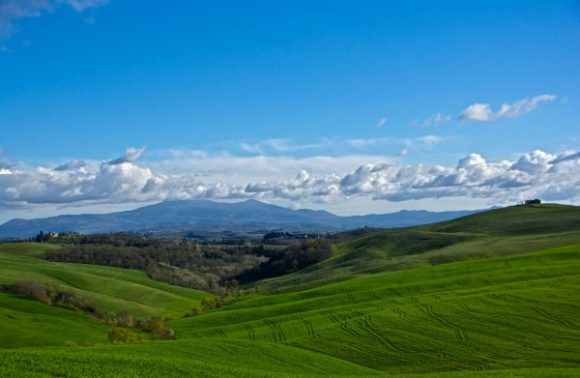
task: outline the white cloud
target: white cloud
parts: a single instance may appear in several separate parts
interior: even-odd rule
[[[571,152],[566,152],[559,156],[554,159],[551,163],[554,164],[566,161],[576,160],[580,160],[580,152],[569,151]]]
[[[22,18],[33,18],[40,17],[43,13],[51,12],[61,6],[66,6],[71,7],[76,11],[80,13],[90,8],[93,8],[108,4],[110,0],[0,0],[0,38],[7,38],[11,35],[15,21]]]
[[[410,138],[402,139],[396,139],[395,142],[400,145],[404,146],[395,156],[406,156],[414,150],[430,150],[437,145],[446,142],[451,138],[447,137],[433,135],[426,135],[411,139]]]
[[[477,153],[468,154],[454,165],[405,164],[376,156],[311,157],[307,158],[214,156],[195,154],[188,160],[176,162],[169,161],[146,165],[137,163],[137,159],[145,149],[132,148],[122,157],[111,162],[74,161],[54,168],[19,164],[0,168],[0,202],[4,208],[42,204],[109,204],[202,198],[219,199],[254,198],[272,201],[297,201],[303,204],[332,204],[351,199],[369,199],[393,202],[445,198],[471,198],[496,203],[514,202],[526,198],[537,197],[547,200],[580,201],[580,153],[572,152],[557,154],[536,150],[511,160],[490,160]]]
[[[530,112],[537,108],[542,103],[556,101],[557,96],[550,94],[543,94],[530,98],[532,99],[524,99],[516,101],[510,104],[504,102],[498,110],[494,112],[489,103],[474,103],[461,112],[458,118],[464,120],[486,122],[509,118],[514,118]]]
[[[323,154],[334,155],[342,155],[351,154],[362,151],[366,152],[382,150],[386,146],[405,147],[408,152],[413,149],[428,149],[450,140],[451,138],[431,135],[425,135],[414,138],[394,138],[390,137],[368,138],[322,138],[316,141],[307,143],[298,143],[288,139],[268,139],[250,142],[246,141],[236,144],[240,151],[248,154],[265,156],[266,155],[285,155],[294,154],[319,156]]]
[[[409,148],[407,147],[402,148],[398,153],[397,156],[403,157],[408,155],[409,153]]]
[[[290,139],[276,138],[271,139],[268,139],[250,142],[246,141],[239,143],[239,147],[241,151],[249,153],[262,155],[270,153],[286,153],[300,151],[306,151],[332,147],[334,145],[340,141],[323,138],[313,143],[293,143]]]
[[[417,143],[425,147],[432,147],[445,141],[447,139],[445,138],[440,136],[430,135],[424,135],[426,136],[418,137],[416,140]]]
[[[489,104],[485,103],[476,103],[471,105],[459,114],[459,119],[463,120],[482,121],[489,121],[494,119],[494,114]]]
[[[309,145],[292,145],[288,139],[267,139],[262,141],[254,142],[241,142],[240,147],[242,151],[255,154],[263,154],[268,151],[285,152],[300,149],[306,149],[310,148]]]
[[[357,149],[363,149],[368,148],[373,146],[391,144],[396,143],[396,139],[386,138],[353,138],[345,139],[342,143],[349,147]]]
[[[87,165],[87,163],[81,160],[72,160],[53,169],[57,171],[80,170],[81,169]]]
[[[386,117],[381,117],[378,121],[376,125],[377,128],[383,128],[386,124],[388,120]]]
[[[125,163],[130,163],[134,162],[145,152],[146,148],[146,146],[142,146],[144,147],[138,148],[131,147],[127,149],[125,155],[115,159],[108,162],[109,165],[117,165]]]
[[[80,13],[86,10],[86,9],[99,7],[108,4],[111,0],[57,0],[58,3],[63,3],[67,4]]]
[[[440,126],[451,121],[453,117],[452,116],[447,114],[443,114],[438,112],[432,116],[429,117],[425,119],[421,122],[419,123],[415,122],[411,125],[422,127]]]

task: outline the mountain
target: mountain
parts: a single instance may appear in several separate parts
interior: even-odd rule
[[[0,226],[0,238],[16,238],[34,236],[41,230],[46,231],[89,233],[118,232],[123,231],[173,233],[213,233],[228,232],[237,234],[252,233],[263,233],[273,230],[280,230],[292,232],[329,232],[364,227],[380,227],[384,228],[401,227],[444,221],[467,215],[475,211],[430,212],[426,211],[402,211],[394,213],[359,216],[339,216],[323,210],[310,210],[306,209],[294,210],[253,200],[233,203],[216,202],[207,200],[184,200],[182,201],[169,201],[128,211],[105,214],[66,215],[32,220],[16,219],[7,222]]]

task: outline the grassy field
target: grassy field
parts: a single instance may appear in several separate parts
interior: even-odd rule
[[[120,346],[104,345],[105,329],[84,315],[4,294],[0,299],[0,376],[15,377],[76,376],[141,377],[178,376],[223,377],[331,376],[470,377],[580,377],[580,208],[547,206],[501,209],[453,221],[421,227],[373,233],[337,246],[333,257],[309,269],[261,283],[272,291],[245,297],[232,304],[194,317],[184,318],[177,315],[193,305],[205,294],[158,283],[134,271],[89,266],[47,263],[34,257],[45,245],[4,245],[0,251],[0,283],[33,275],[38,280],[52,280],[81,292],[109,308],[127,308],[149,314],[156,311],[173,315],[170,324],[179,338],[174,341],[147,341]],[[60,345],[79,336],[78,347],[41,347],[37,345]],[[67,328],[66,338],[58,339],[57,330]],[[102,345],[81,346],[102,341]]]
[[[580,207],[549,204],[545,205],[516,206],[480,213],[455,220],[424,226],[373,232],[364,236],[335,246],[335,253],[333,257],[297,273],[262,281],[261,286],[270,291],[305,289],[328,283],[349,279],[361,274],[396,271],[418,267],[424,267],[465,260],[501,256],[515,255],[541,249],[570,244],[580,244]]]
[[[205,293],[170,285],[150,279],[142,272],[131,270],[88,265],[55,263],[39,259],[37,256],[48,248],[56,248],[52,245],[32,243],[0,244],[0,284],[7,284],[22,280],[30,280],[55,284],[63,290],[75,292],[93,304],[108,312],[115,312],[126,310],[139,317],[162,316],[173,318],[182,316],[186,312],[199,305],[201,300],[209,295]],[[81,345],[107,342],[107,334],[110,328],[97,324],[94,320],[83,314],[51,306],[10,294],[0,293],[0,347],[11,347],[41,345],[62,345],[69,340]]]

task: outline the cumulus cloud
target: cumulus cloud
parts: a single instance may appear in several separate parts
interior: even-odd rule
[[[551,163],[554,164],[567,161],[580,160],[580,152],[567,152],[555,158]]]
[[[71,161],[61,165],[53,169],[56,171],[60,171],[77,170],[81,169],[87,165],[87,163],[81,160],[73,160]]]
[[[475,103],[469,106],[459,114],[459,119],[463,120],[485,122],[509,118],[515,118],[532,111],[538,107],[542,103],[551,102],[557,99],[557,95],[547,94],[542,94],[528,99],[528,98],[519,100],[512,103],[503,103],[497,111],[493,111],[489,103]]]
[[[51,12],[61,6],[65,6],[72,7],[75,11],[80,13],[90,8],[98,7],[109,3],[109,0],[0,0],[0,38],[5,38],[9,37],[13,29],[15,21],[22,18],[31,18],[40,17],[43,13]]]
[[[125,155],[115,159],[108,162],[109,165],[117,165],[125,163],[130,163],[134,162],[145,152],[146,148],[146,146],[142,146],[144,147],[138,148],[131,147],[127,149]]]
[[[477,153],[468,154],[454,165],[405,164],[395,161],[385,161],[354,166],[348,171],[333,170],[329,164],[319,164],[318,167],[327,167],[328,171],[298,168],[292,176],[287,160],[272,157],[266,164],[286,166],[262,179],[240,180],[248,160],[239,164],[234,162],[217,178],[211,175],[199,177],[193,169],[188,173],[172,173],[137,163],[137,158],[144,152],[144,148],[132,148],[122,157],[113,161],[93,162],[75,161],[55,167],[27,166],[22,164],[0,167],[0,203],[4,208],[34,204],[120,203],[204,198],[217,199],[249,198],[299,201],[303,203],[336,203],[351,198],[397,201],[467,197],[501,203],[535,197],[551,200],[580,201],[580,152],[556,154],[537,150],[510,160],[490,160]],[[211,158],[196,155],[200,166],[214,163]],[[300,167],[300,159],[292,163]]]

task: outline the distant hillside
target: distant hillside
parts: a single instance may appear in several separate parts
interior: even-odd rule
[[[545,204],[535,205],[514,206],[483,212],[459,219],[452,220],[427,227],[431,230],[441,232],[452,232],[475,233],[506,236],[513,235],[543,234],[566,231],[580,231],[580,207],[556,204]]]
[[[311,287],[321,284],[349,279],[359,274],[395,271],[422,266],[431,266],[483,257],[494,257],[514,255],[540,249],[580,243],[580,207],[554,204],[514,206],[490,210],[443,222],[400,229],[376,230],[336,245],[334,256],[322,262],[295,273],[263,281],[262,286],[272,290],[284,290]]]
[[[118,232],[122,231],[179,233],[194,232],[234,232],[242,234],[259,230],[266,232],[272,230],[311,232],[330,232],[363,227],[380,227],[384,228],[401,227],[444,221],[470,214],[474,211],[431,212],[427,211],[403,211],[388,214],[344,217],[320,210],[294,210],[253,200],[234,203],[225,203],[206,200],[192,200],[190,201],[169,201],[129,211],[106,214],[67,215],[33,220],[15,219],[0,226],[0,238],[14,238],[34,236],[41,230],[46,231],[89,233]]]

